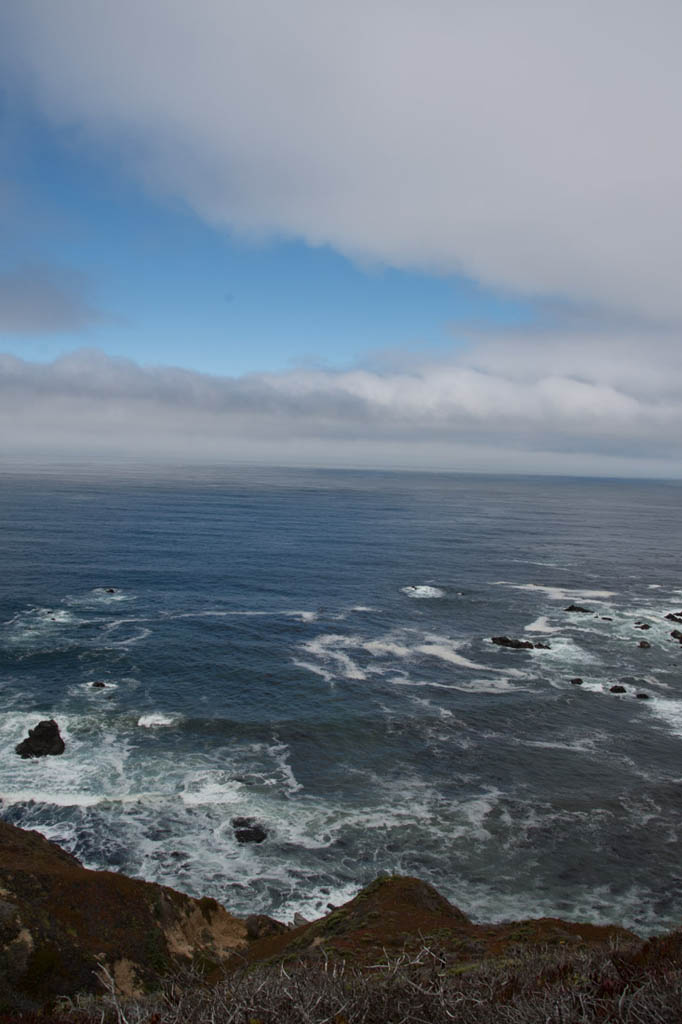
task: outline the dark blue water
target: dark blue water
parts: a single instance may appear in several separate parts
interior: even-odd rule
[[[0,786],[2,817],[62,842],[89,866],[113,868],[219,899],[235,912],[320,913],[384,870],[427,878],[475,919],[498,919],[543,914],[628,924],[645,933],[678,924],[682,915],[681,829],[682,825],[682,653],[663,614],[682,609],[680,484],[359,472],[232,470],[81,472],[56,470],[38,475],[7,470],[1,477],[0,684],[2,691]],[[68,747],[64,756],[24,762],[12,752],[29,727],[47,716],[57,718]],[[239,845],[230,821],[240,815],[261,822],[269,835],[263,844]],[[489,642],[498,633],[551,644],[550,650],[507,650]],[[589,615],[564,612],[570,601],[589,607]],[[616,682],[627,688],[621,697],[608,692]]]

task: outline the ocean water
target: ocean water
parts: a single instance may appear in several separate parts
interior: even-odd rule
[[[49,472],[6,470],[0,478],[0,693],[0,815],[59,841],[90,867],[118,870],[219,900],[236,913],[265,912],[289,920],[297,910],[311,917],[348,898],[380,872],[411,873],[428,880],[477,921],[548,915],[626,924],[645,934],[682,924],[682,650],[663,614],[682,609],[680,484],[401,473],[235,469],[80,471],[55,467]],[[65,755],[24,762],[13,749],[38,720],[54,717],[66,741]],[[262,844],[238,844],[232,824],[234,817],[253,817],[269,834]],[[550,643],[550,650],[508,650],[490,643],[497,634]],[[589,607],[590,614],[567,613],[570,601]]]

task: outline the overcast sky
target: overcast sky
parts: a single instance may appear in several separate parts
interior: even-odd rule
[[[71,454],[396,467],[681,476],[682,136],[680,129],[682,6],[665,0],[543,3],[490,0],[344,0],[344,4],[305,0],[59,0],[11,0],[0,7],[0,339],[0,428],[6,453],[27,457]]]

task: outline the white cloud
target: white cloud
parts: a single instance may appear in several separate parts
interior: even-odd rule
[[[486,283],[534,295],[555,295],[649,317],[678,319],[682,316],[679,270],[682,260],[682,134],[679,129],[681,6],[671,0],[536,0],[421,0],[351,0],[334,4],[310,0],[60,0],[23,0],[0,10],[0,60],[56,122],[73,124],[155,190],[180,196],[209,221],[248,233],[280,233],[334,246],[361,259],[465,274]]]
[[[196,460],[537,472],[680,476],[679,439],[682,428],[682,376],[663,400],[653,397],[645,374],[640,388],[635,365],[629,375],[617,364],[612,380],[605,379],[602,346],[611,339],[592,338],[593,360],[576,350],[574,364],[549,372],[534,359],[541,339],[524,344],[515,339],[513,364],[505,366],[503,338],[451,361],[397,370],[354,369],[342,372],[300,370],[227,379],[168,367],[146,367],[85,349],[47,364],[30,363],[11,356],[0,356],[0,429],[10,455],[136,456]],[[666,353],[658,338],[640,338],[639,345],[653,364]],[[493,350],[498,353],[498,366],[482,368]],[[551,348],[554,339],[546,335],[544,345]]]

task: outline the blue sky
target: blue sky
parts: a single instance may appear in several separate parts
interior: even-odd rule
[[[27,359],[48,360],[83,345],[150,364],[171,364],[204,372],[233,375],[305,365],[345,367],[394,350],[426,351],[439,355],[465,342],[471,330],[519,325],[535,318],[531,303],[455,275],[403,270],[368,262],[356,263],[328,245],[311,246],[297,240],[251,239],[203,221],[181,198],[154,195],[71,126],[55,127],[27,106],[5,112],[4,172],[14,189],[16,219],[1,269],[51,267],[62,281],[77,281],[79,299],[91,309],[92,319],[69,330],[4,331],[3,349]]]
[[[315,464],[664,476],[682,474],[682,290],[682,138],[679,123],[681,7],[670,0],[576,0],[573,5],[427,0],[345,0],[344,5],[306,0],[195,0],[191,5],[159,0],[25,0],[0,6],[0,424],[7,451],[26,458],[54,453]]]

